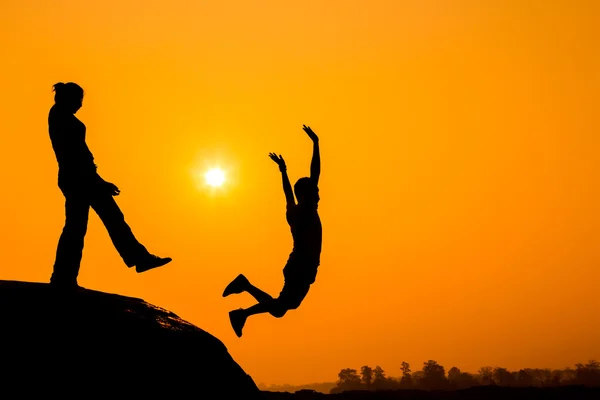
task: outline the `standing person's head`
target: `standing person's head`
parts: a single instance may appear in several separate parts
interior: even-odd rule
[[[53,85],[53,90],[55,93],[54,99],[56,104],[66,109],[74,114],[81,108],[83,100],[84,95],[84,91],[78,84],[71,82],[66,83],[60,82]]]
[[[317,207],[319,200],[320,200],[318,187],[313,180],[308,177],[305,177],[298,179],[294,186],[294,192],[298,201],[299,205],[306,205],[314,207]]]

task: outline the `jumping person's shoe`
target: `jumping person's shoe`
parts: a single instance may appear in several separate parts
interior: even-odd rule
[[[242,331],[246,321],[247,317],[243,309],[233,310],[233,311],[229,312],[229,316],[230,322],[234,331],[238,337],[242,337]]]
[[[172,258],[168,257],[162,258],[151,254],[146,255],[141,261],[136,264],[136,272],[140,273],[159,267],[163,266],[172,261]]]
[[[240,274],[226,287],[222,295],[224,298],[231,294],[238,294],[243,292],[249,283],[248,279],[242,274]]]

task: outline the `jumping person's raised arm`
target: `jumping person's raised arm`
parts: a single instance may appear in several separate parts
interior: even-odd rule
[[[309,126],[303,125],[303,129],[308,135],[313,142],[313,152],[310,167],[310,177],[313,182],[318,185],[320,174],[321,167],[320,163],[320,159],[319,138],[312,130]]]
[[[269,157],[277,164],[282,175],[283,190],[285,195],[287,207],[296,205],[292,187],[287,174],[287,168],[284,160],[281,155],[278,156],[274,153],[269,153]]]

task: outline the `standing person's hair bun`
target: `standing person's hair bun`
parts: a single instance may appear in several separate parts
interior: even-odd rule
[[[78,84],[71,82],[66,83],[62,82],[59,82],[53,85],[53,91],[56,93],[54,98],[56,103],[63,102],[70,102],[81,101],[83,98],[84,92],[82,88]]]

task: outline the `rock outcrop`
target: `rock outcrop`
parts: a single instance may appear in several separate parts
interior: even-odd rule
[[[260,399],[261,394],[251,377],[235,362],[222,342],[203,330],[183,320],[173,313],[139,299],[85,289],[70,293],[57,291],[47,284],[11,281],[0,281],[0,383],[3,395],[24,397],[36,393],[83,398],[134,396],[139,399],[143,396],[182,396],[200,399]]]

